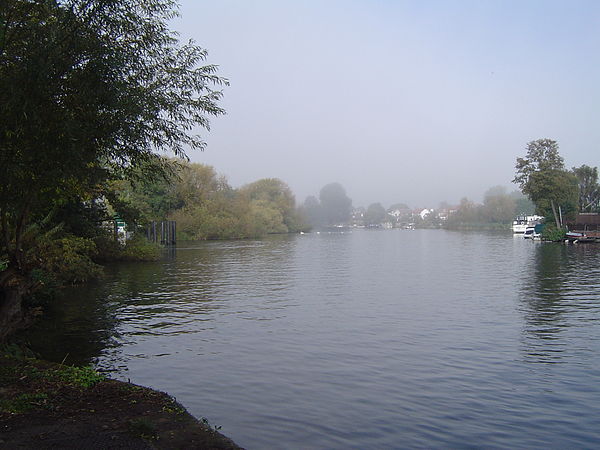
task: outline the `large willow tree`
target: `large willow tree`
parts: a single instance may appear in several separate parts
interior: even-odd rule
[[[0,341],[25,318],[21,299],[34,287],[28,274],[37,262],[32,227],[40,225],[52,209],[75,198],[85,199],[105,179],[141,167],[161,170],[159,154],[167,152],[186,158],[186,148],[202,148],[204,143],[194,130],[198,127],[208,129],[208,117],[224,113],[218,103],[225,80],[217,75],[215,66],[205,64],[206,52],[192,42],[182,44],[167,24],[177,13],[175,1],[170,0],[1,0],[0,6]]]

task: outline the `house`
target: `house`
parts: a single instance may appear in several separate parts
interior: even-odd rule
[[[587,231],[593,231],[597,232],[600,231],[600,214],[596,213],[578,213],[575,220],[576,221],[568,223],[568,227],[570,231],[582,232]]]
[[[433,209],[429,209],[425,208],[418,212],[418,214],[421,218],[423,220],[432,213],[435,211]]]
[[[388,215],[392,216],[397,223],[403,219],[407,219],[411,217],[412,213],[411,208],[392,207],[388,209],[387,210]]]

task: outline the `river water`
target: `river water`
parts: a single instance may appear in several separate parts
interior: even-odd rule
[[[205,417],[240,445],[250,449],[444,448],[552,448],[597,447],[600,443],[600,246],[544,244],[501,233],[468,233],[437,230],[360,230],[343,233],[315,233],[249,241],[182,243],[157,263],[121,264],[110,269],[102,283],[68,290],[62,299],[54,303],[31,341],[45,357],[68,363],[91,363],[115,377],[169,392],[197,417]]]

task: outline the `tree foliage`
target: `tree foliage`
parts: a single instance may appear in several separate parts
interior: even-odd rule
[[[554,219],[557,228],[561,228],[560,217],[571,217],[575,215],[577,208],[577,202],[578,190],[576,177],[570,172],[564,169],[564,162],[558,151],[558,145],[556,141],[548,139],[541,139],[527,143],[527,153],[525,158],[517,158],[516,173],[513,181],[519,185],[523,193],[527,195],[535,204],[537,213]]]
[[[529,214],[533,214],[535,207],[531,201],[525,197],[520,191],[515,191],[508,193],[506,188],[502,186],[495,186],[488,189],[484,194],[483,204],[478,204],[466,198],[461,199],[461,202],[444,223],[444,227],[451,228],[507,228],[517,215]]]
[[[320,203],[318,199],[314,196],[308,196],[300,207],[299,212],[306,222],[312,227],[319,227],[324,224],[324,220]]]
[[[352,201],[346,194],[344,187],[338,183],[331,183],[322,187],[319,194],[319,200],[314,196],[308,196],[303,204],[299,209],[301,216],[312,227],[324,227],[349,224],[352,214]]]
[[[164,151],[185,158],[187,148],[202,148],[205,142],[193,131],[195,127],[209,129],[209,117],[224,113],[217,103],[222,95],[219,87],[228,82],[217,75],[217,67],[205,63],[207,52],[192,42],[182,44],[168,27],[169,21],[177,14],[175,0],[3,0],[0,4],[0,167],[0,257],[9,261],[0,275],[0,332],[20,311],[20,298],[33,286],[28,282],[29,262],[25,260],[25,233],[31,223],[42,224],[45,217],[69,203],[93,200],[106,180],[139,175],[146,177],[163,172],[159,154]]]
[[[297,232],[306,228],[296,208],[295,199],[290,189],[283,181],[274,178],[259,180],[235,190],[231,187],[224,176],[218,174],[213,167],[201,164],[179,163],[179,169],[170,178],[160,182],[144,183],[121,182],[114,185],[116,190],[115,195],[119,200],[114,207],[121,217],[125,217],[124,211],[137,212],[132,222],[144,224],[151,220],[163,220],[168,219],[177,221],[179,239],[227,239],[257,237],[277,233]]]
[[[482,215],[484,216],[489,223],[511,223],[515,216],[516,204],[514,197],[507,194],[507,190],[502,186],[497,186],[489,189],[484,195],[484,199]]]
[[[323,220],[326,225],[335,225],[344,224],[348,222],[351,216],[352,206],[352,201],[346,194],[346,192],[342,185],[338,183],[332,183],[324,186],[320,191],[319,197]]]
[[[583,165],[579,167],[573,167],[573,172],[577,178],[579,191],[579,199],[578,204],[580,212],[597,212],[600,208],[600,187],[598,183],[598,171],[597,167],[590,167],[586,165]]]
[[[564,170],[564,162],[559,153],[558,143],[550,139],[539,139],[528,143],[526,148],[527,152],[525,158],[517,157],[516,170],[516,174],[513,180],[514,183],[518,184],[522,191],[527,194],[529,180],[531,175],[537,172],[542,172],[552,170]]]
[[[0,118],[0,207],[4,245],[8,247],[7,235],[17,242],[24,223],[36,215],[74,197],[86,199],[96,185],[109,177],[143,167],[149,171],[160,169],[160,165],[147,163],[157,160],[157,152],[168,151],[185,158],[185,148],[203,148],[203,140],[191,132],[194,126],[208,127],[208,116],[224,113],[217,103],[222,93],[211,87],[227,82],[216,75],[216,66],[200,64],[206,59],[206,51],[192,43],[180,45],[176,37],[168,28],[168,22],[175,14],[175,2],[168,0],[107,0],[90,1],[82,0],[46,1],[6,0],[1,10],[0,61],[0,100],[4,111]]]
[[[365,213],[364,221],[368,225],[380,225],[388,220],[388,215],[386,209],[379,203],[374,203],[369,205]]]

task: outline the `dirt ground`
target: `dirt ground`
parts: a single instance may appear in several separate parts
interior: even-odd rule
[[[75,449],[234,449],[240,448],[204,420],[199,422],[171,397],[164,393],[128,383],[107,379],[102,379],[92,370],[63,366],[34,359],[17,358],[0,355],[0,448]]]

